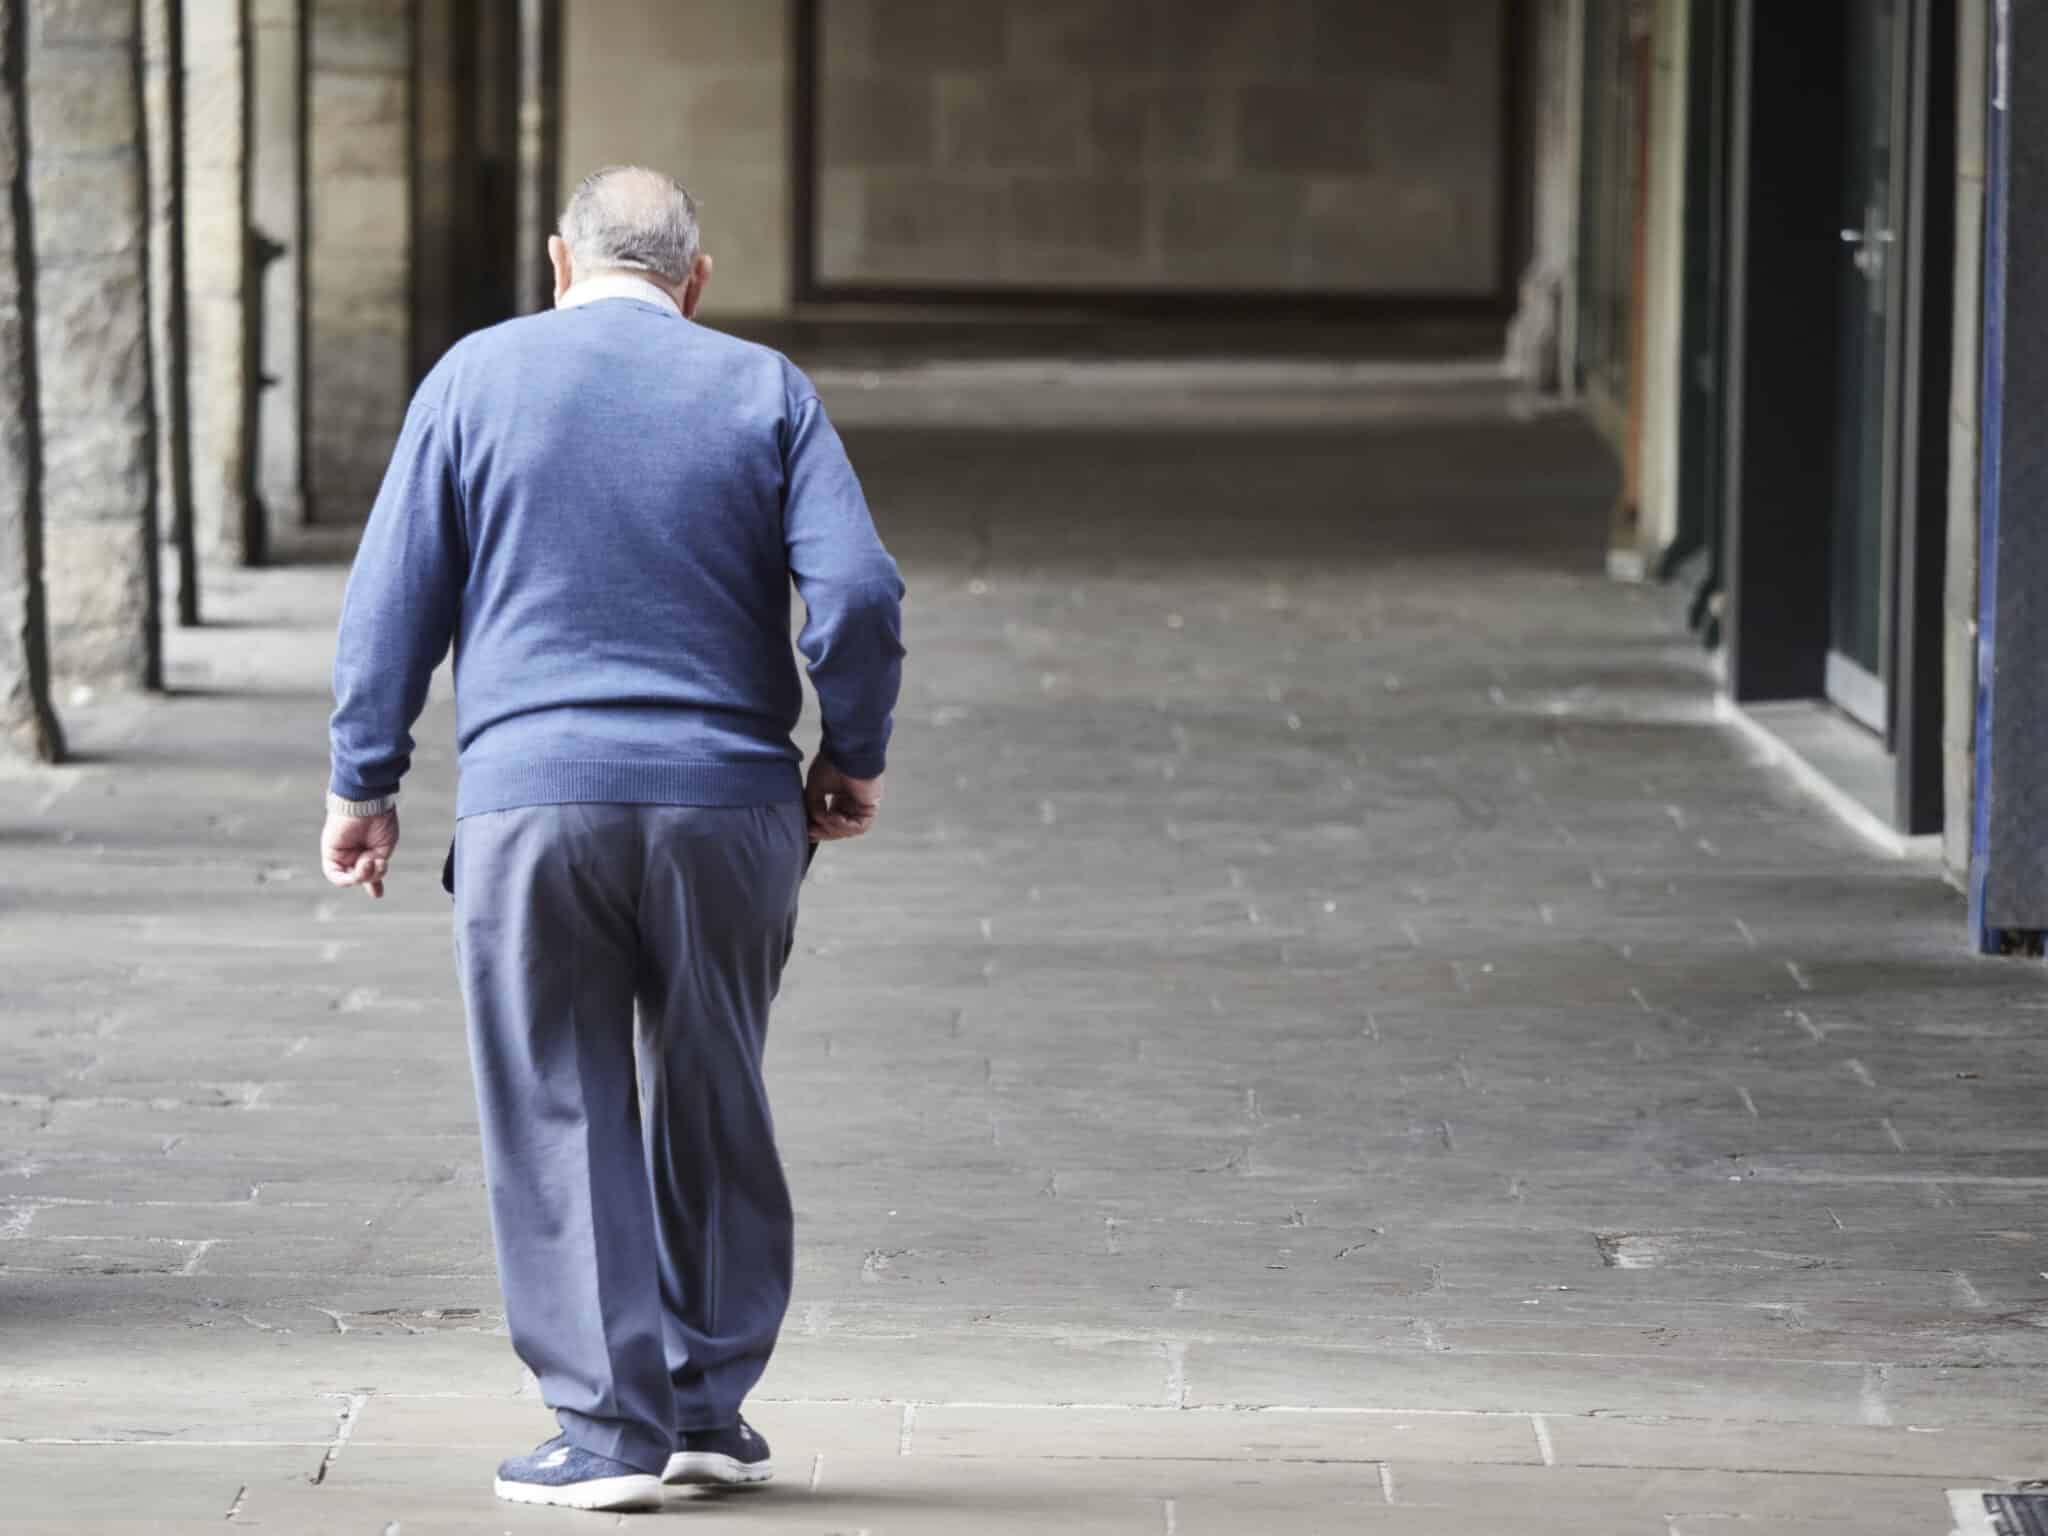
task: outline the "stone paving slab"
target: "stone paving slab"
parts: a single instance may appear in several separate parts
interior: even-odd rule
[[[0,1386],[0,1441],[99,1441],[150,1445],[185,1442],[278,1443],[324,1446],[336,1435],[337,1401],[314,1394],[265,1393],[229,1394],[190,1380],[181,1385],[140,1380],[71,1380],[19,1385],[20,1376],[10,1369],[10,1385]]]
[[[927,1460],[914,1456],[882,1464],[826,1460],[820,1482],[820,1495],[848,1488],[846,1509],[851,1516],[871,1497],[885,1509],[893,1496],[925,1504],[916,1514],[891,1512],[872,1524],[874,1531],[939,1531],[948,1515],[963,1529],[978,1509],[1012,1520],[1020,1529],[1054,1529],[1076,1513],[1090,1522],[1084,1529],[1218,1533],[1236,1531],[1444,1533],[1449,1523],[1443,1510],[1390,1504],[1378,1467],[1169,1461],[1113,1462],[1003,1462]],[[1601,1533],[1656,1532],[1662,1523],[1631,1511],[1617,1511],[1588,1522],[1582,1510],[1557,1518],[1531,1507],[1519,1519],[1517,1528],[1547,1534],[1586,1528]]]
[[[2029,1365],[1989,1365],[1985,1366],[1898,1366],[1885,1371],[1884,1394],[1890,1411],[1899,1421],[1997,1428],[2026,1423],[2042,1429],[2043,1460],[2048,1462],[2048,1367]]]
[[[253,1486],[283,1486],[304,1482],[319,1467],[323,1448],[212,1444],[28,1445],[0,1441],[0,1490],[4,1490],[8,1523],[46,1522],[73,1531],[94,1531],[127,1523],[202,1522],[217,1533],[226,1526]]]
[[[1946,1508],[1943,1480],[1879,1475],[1784,1474],[1743,1471],[1559,1466],[1534,1468],[1397,1462],[1390,1465],[1392,1503],[1452,1509],[1478,1517],[1509,1518],[1526,1509],[1596,1518],[1634,1510],[1671,1520],[1834,1519],[1860,1514],[1874,1530],[1924,1531],[1937,1527]]]
[[[2048,1430],[1961,1427],[1789,1425],[1725,1420],[1641,1420],[1604,1416],[1546,1416],[1545,1430],[1560,1464],[1907,1476],[1943,1479],[1950,1486],[2039,1477],[2048,1459]]]
[[[1697,1515],[1668,1523],[1671,1536],[1858,1536],[1862,1532],[1876,1530],[1899,1536],[1919,1536],[1930,1531],[1935,1536],[1949,1536],[1953,1528],[1945,1516],[1934,1516],[1932,1524],[1922,1511],[1880,1510],[1873,1515],[1861,1512],[1839,1518],[1785,1518]]]
[[[1328,1407],[1383,1408],[1413,1405],[1449,1411],[1643,1414],[1717,1411],[1788,1423],[1855,1423],[1862,1412],[1867,1366],[1797,1360],[1659,1361],[1637,1356],[1507,1354],[1489,1355],[1443,1351],[1392,1353],[1293,1348],[1283,1353],[1246,1345],[1193,1345],[1185,1356],[1186,1401],[1193,1406],[1256,1406],[1294,1403]]]
[[[1423,1460],[1465,1463],[1542,1462],[1542,1449],[1530,1416],[1394,1412],[1072,1409],[1025,1407],[977,1407],[937,1404],[915,1409],[910,1450],[919,1455],[991,1458],[1144,1459],[1317,1462],[1321,1463]]]
[[[1170,1346],[1162,1342],[902,1333],[895,1337],[785,1336],[758,1390],[767,1396],[849,1400],[1116,1403],[1174,1406],[1176,1390]]]
[[[2031,1363],[2021,1351],[2027,1340],[1989,1342],[1943,1308],[1885,1308],[1882,1320],[1828,1326],[1813,1307],[1799,1307],[1797,1332],[1777,1337],[1730,1336],[1715,1329],[1713,1312],[1705,1308],[1637,1304],[1629,1309],[1641,1321],[1581,1322],[1559,1319],[1547,1324],[1441,1322],[1434,1332],[1445,1348],[1490,1353],[1566,1354],[1639,1359],[1649,1363],[1699,1361],[1798,1359],[1816,1363],[1853,1364],[1881,1357],[1891,1363],[1909,1365]]]
[[[414,1395],[458,1389],[476,1395],[517,1395],[527,1378],[501,1333],[338,1331],[323,1317],[311,1331],[255,1326],[234,1311],[232,1298],[215,1298],[223,1303],[169,1315],[94,1316],[86,1327],[51,1309],[32,1315],[34,1328],[8,1329],[8,1380],[40,1388],[119,1380],[138,1392],[201,1381],[228,1402],[262,1393],[346,1394],[367,1389]],[[118,1376],[110,1374],[109,1361],[119,1361]]]

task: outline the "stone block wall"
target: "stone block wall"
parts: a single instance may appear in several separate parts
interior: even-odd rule
[[[705,246],[717,264],[704,318],[715,323],[717,312],[774,313],[789,305],[789,232],[788,61],[791,24],[787,0],[691,0],[685,22],[673,0],[571,0],[564,6],[561,166],[563,196],[587,173],[611,163],[643,163],[676,176],[700,199]]]
[[[1508,286],[1500,267],[1505,9],[1502,0],[1117,0],[831,0],[821,7],[819,268],[825,282],[895,286],[995,285],[1493,295]]]
[[[411,253],[410,84],[413,21],[411,0],[312,0],[308,22],[309,213],[308,390],[310,491],[319,520],[350,524],[368,515],[411,390],[409,263]]]

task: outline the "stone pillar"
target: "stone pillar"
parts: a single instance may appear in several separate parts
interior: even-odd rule
[[[197,548],[192,520],[183,205],[183,78],[180,0],[142,0],[142,43],[148,172],[152,379],[157,419],[158,531],[175,574],[175,598],[179,624],[192,627],[200,620]]]
[[[310,216],[309,379],[311,490],[322,521],[359,522],[368,514],[406,408],[410,390],[410,266],[412,6],[408,0],[311,0],[308,91]]]
[[[183,0],[185,196],[193,501],[200,550],[208,556],[244,564],[259,564],[265,552],[261,507],[254,497],[254,281],[249,201],[249,0]]]
[[[28,29],[28,109],[39,398],[44,458],[44,548],[53,674],[72,684],[156,687],[161,673],[154,510],[155,450],[147,298],[147,224],[137,0],[36,0]]]
[[[1580,126],[1583,92],[1581,60],[1585,46],[1583,0],[1537,0],[1532,20],[1534,35],[1528,61],[1529,125],[1533,163],[1530,261],[1519,278],[1517,309],[1508,331],[1508,365],[1515,376],[1531,388],[1571,391],[1573,368],[1569,366],[1575,324],[1573,272],[1579,183]]]
[[[538,312],[552,304],[552,273],[545,254],[547,237],[554,232],[561,197],[559,113],[561,90],[562,20],[560,0],[520,0],[518,196],[515,241],[515,301],[519,313]]]
[[[0,0],[0,757],[53,761],[62,754],[62,736],[50,704],[41,520],[41,445],[38,431],[34,277],[30,240],[23,84],[24,0]]]
[[[305,445],[306,237],[307,233],[305,84],[306,0],[251,0],[252,95],[250,151],[250,201],[259,254],[268,254],[256,277],[259,311],[256,490],[269,527],[300,524],[308,520]]]

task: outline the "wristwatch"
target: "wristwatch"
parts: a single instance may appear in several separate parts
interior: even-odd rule
[[[397,794],[389,794],[365,800],[348,800],[330,791],[326,798],[326,807],[330,814],[353,818],[367,818],[391,812],[397,807]]]

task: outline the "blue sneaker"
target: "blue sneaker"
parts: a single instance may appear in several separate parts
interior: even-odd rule
[[[561,1506],[587,1510],[635,1510],[660,1508],[662,1501],[660,1480],[627,1464],[575,1447],[561,1434],[541,1443],[532,1453],[502,1462],[493,1489],[498,1498],[525,1504]]]
[[[718,1430],[685,1431],[681,1436],[681,1448],[670,1457],[661,1480],[666,1484],[736,1486],[764,1483],[774,1476],[768,1443],[742,1417],[732,1426]]]

